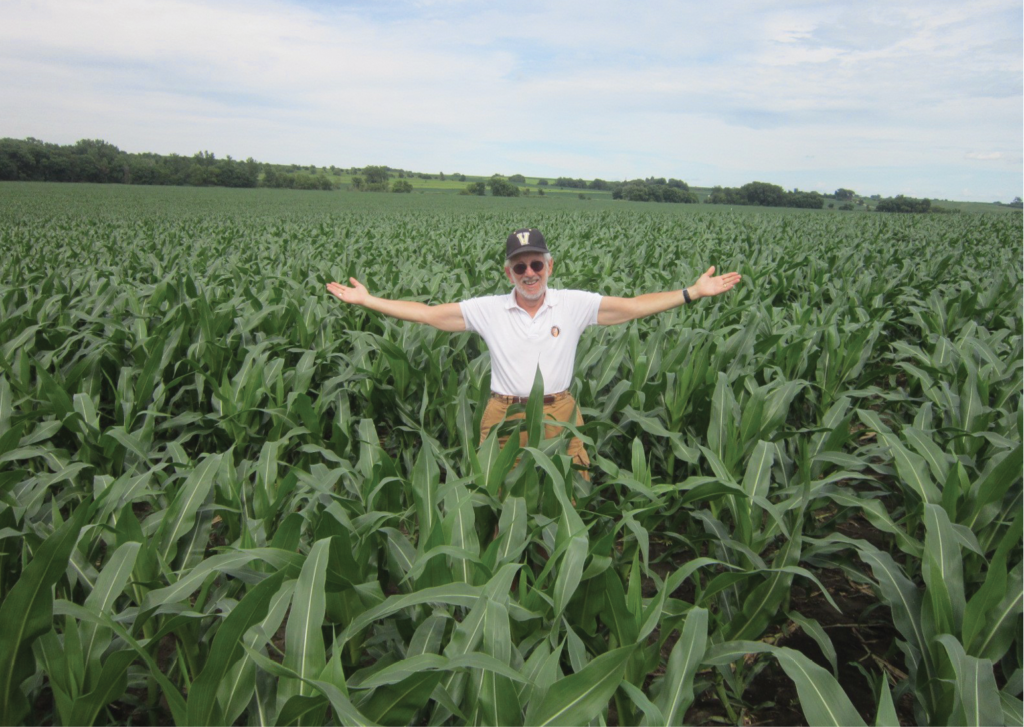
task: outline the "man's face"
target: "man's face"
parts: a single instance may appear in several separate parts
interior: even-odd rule
[[[544,296],[547,286],[547,281],[553,270],[553,260],[544,261],[544,254],[535,252],[525,252],[510,258],[506,272],[508,278],[515,286],[518,296],[526,300],[533,301],[538,300]],[[517,266],[521,268],[525,263],[525,270],[521,273],[516,272]],[[540,270],[534,270],[533,267],[540,267]]]

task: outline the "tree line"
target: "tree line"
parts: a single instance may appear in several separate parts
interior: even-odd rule
[[[273,165],[259,163],[250,157],[242,162],[229,157],[218,158],[211,152],[201,151],[190,157],[174,154],[128,153],[103,140],[86,139],[67,145],[48,143],[32,138],[23,140],[4,138],[0,140],[0,180],[134,184],[139,185],[214,186],[248,188],[259,186],[300,189],[335,189],[335,182],[323,172],[312,174],[298,174],[282,171]]]
[[[788,192],[780,186],[768,183],[755,181],[738,188],[715,186],[706,201],[711,204],[750,205],[773,207],[789,207],[815,209],[822,209],[824,205],[824,197],[820,193],[795,190]]]
[[[0,181],[34,181],[108,183],[152,185],[291,188],[305,190],[332,190],[341,186],[336,178],[346,171],[353,175],[350,188],[356,191],[410,193],[414,186],[405,177],[434,178],[430,175],[374,166],[344,170],[331,166],[329,170],[310,166],[307,173],[295,173],[306,168],[295,165],[266,165],[251,158],[241,161],[204,151],[189,156],[126,152],[103,140],[85,139],[65,146],[32,139],[1,138],[0,143]],[[559,177],[553,181],[537,180],[538,195],[544,195],[543,187],[601,191],[611,191],[613,199],[673,203],[699,203],[699,196],[682,180],[651,177],[617,182]],[[753,181],[738,188],[715,186],[705,201],[712,204],[748,205],[822,209],[826,197],[816,192],[788,191],[777,185]],[[471,182],[461,194],[486,195],[488,188],[493,196],[514,197],[531,193],[522,174],[506,177],[496,174],[486,181]],[[948,212],[927,200],[900,195],[875,202],[877,212],[911,213]],[[853,209],[854,191],[841,188],[831,197],[846,202],[840,209]],[[453,181],[467,181],[464,174],[447,175]],[[1022,206],[1019,197],[1010,206]],[[445,180],[447,176],[440,172],[438,179]],[[391,179],[393,170],[399,179]]]

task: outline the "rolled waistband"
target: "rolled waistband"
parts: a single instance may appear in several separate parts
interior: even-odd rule
[[[525,397],[497,394],[499,393],[492,392],[490,397],[506,404],[524,404],[528,402],[529,397]],[[543,404],[551,404],[571,396],[568,390],[543,396]]]

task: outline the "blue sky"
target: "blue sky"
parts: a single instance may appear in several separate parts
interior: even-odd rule
[[[70,143],[82,138],[102,138],[126,150],[189,154],[200,150],[269,162],[351,166],[382,164],[418,171],[624,179],[645,176],[677,177],[697,186],[735,186],[756,180],[828,193],[843,186],[867,194],[1004,202],[1024,192],[1023,3],[998,0],[834,3],[791,0],[629,3],[606,0],[501,3],[458,0],[391,2],[136,0],[3,0],[0,9],[0,136]]]

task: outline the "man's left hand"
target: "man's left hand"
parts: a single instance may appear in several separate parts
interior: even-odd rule
[[[711,266],[693,285],[688,288],[691,299],[715,296],[719,295],[732,289],[741,279],[741,275],[736,272],[732,272],[717,276],[713,276],[715,271],[715,266]]]

